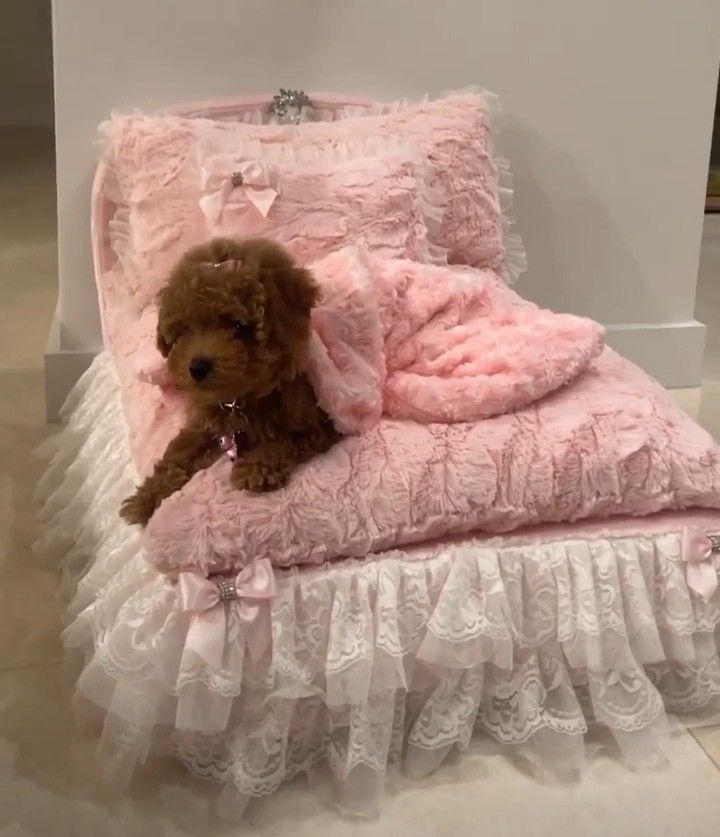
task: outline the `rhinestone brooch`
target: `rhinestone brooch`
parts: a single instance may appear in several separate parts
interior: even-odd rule
[[[228,601],[236,598],[236,590],[234,582],[229,580],[225,580],[218,583],[218,588],[220,595],[220,601]]]
[[[292,90],[280,88],[280,92],[273,97],[269,110],[279,121],[292,124],[298,124],[301,119],[303,107],[307,107],[311,106],[311,101],[305,92],[301,90]]]

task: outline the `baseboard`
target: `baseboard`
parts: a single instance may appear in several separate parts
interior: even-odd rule
[[[46,346],[44,360],[45,378],[46,416],[48,422],[57,422],[59,418],[59,411],[67,396],[74,385],[90,365],[97,352],[92,350],[82,350],[74,351],[61,348],[60,331],[58,320],[56,316],[52,323]]]
[[[698,387],[702,381],[702,368],[706,329],[705,325],[696,320],[675,323],[627,324],[616,324],[607,326],[607,342],[611,347],[646,371],[667,388]]]
[[[677,323],[639,324],[616,324],[607,326],[607,341],[610,346],[645,370],[669,389],[700,386],[706,326],[695,320]],[[98,350],[69,351],[60,348],[59,328],[54,321],[47,343],[45,355],[46,390],[46,408],[48,421],[57,422],[59,410],[72,387],[92,361]]]

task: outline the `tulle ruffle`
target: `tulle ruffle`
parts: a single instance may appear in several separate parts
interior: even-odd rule
[[[91,366],[74,387],[60,413],[65,427],[38,449],[37,456],[49,464],[37,488],[36,498],[40,505],[41,534],[33,546],[36,554],[59,569],[62,578],[60,591],[65,599],[74,598],[69,613],[85,607],[105,583],[138,552],[139,535],[135,529],[122,524],[118,514],[121,500],[132,492],[138,478],[129,453],[126,428],[117,377],[109,354],[103,352],[97,356]]]
[[[178,609],[175,585],[146,564],[135,531],[118,521],[117,508],[133,482],[114,372],[107,356],[101,354],[79,384],[65,410],[66,427],[45,454],[52,459],[43,483],[45,531],[39,548],[62,555],[67,589],[77,585],[64,635],[66,647],[80,651],[85,661],[77,685],[78,702],[93,706],[103,725],[101,744],[108,769],[116,782],[129,781],[135,764],[155,753],[175,753],[194,773],[224,783],[223,798],[237,813],[251,797],[268,794],[296,773],[323,771],[344,810],[375,815],[387,775],[396,765],[418,778],[437,768],[450,752],[479,741],[530,759],[540,769],[566,773],[580,769],[592,738],[600,728],[629,762],[642,764],[661,755],[670,712],[693,724],[713,719],[720,708],[720,594],[706,602],[689,592],[680,555],[680,530],[633,536],[557,537],[545,542],[518,539],[466,540],[396,551],[312,569],[280,571],[272,609],[272,649],[256,666],[249,661],[234,604],[228,606],[221,665],[213,668],[186,646],[190,616]]]

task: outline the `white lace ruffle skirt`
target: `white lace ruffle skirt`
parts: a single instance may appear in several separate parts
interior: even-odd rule
[[[696,723],[711,719],[720,707],[720,594],[706,602],[688,590],[680,550],[680,530],[630,536],[556,536],[549,540],[511,538],[455,541],[316,568],[277,573],[278,594],[272,606],[272,646],[257,666],[250,663],[234,604],[228,604],[222,663],[212,668],[185,645],[190,617],[178,609],[175,586],[145,563],[136,532],[119,521],[117,507],[134,483],[115,375],[110,360],[102,354],[77,386],[65,410],[66,428],[42,453],[52,459],[42,485],[44,533],[37,548],[62,559],[64,589],[70,599],[64,643],[85,655],[76,690],[103,717],[102,751],[115,781],[129,781],[134,765],[155,753],[175,753],[194,773],[220,781],[236,804],[273,791],[287,778],[322,764],[332,779],[339,803],[348,811],[375,814],[386,774],[396,764],[417,778],[435,769],[450,751],[484,738],[547,769],[579,770],[595,727],[630,761],[637,764],[661,754],[669,712]]]

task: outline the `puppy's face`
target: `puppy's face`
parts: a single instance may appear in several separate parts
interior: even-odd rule
[[[159,297],[158,348],[168,361],[169,369],[177,387],[200,405],[266,395],[284,381],[294,378],[304,367],[310,331],[310,311],[318,297],[318,290],[310,274],[294,264],[290,256],[278,245],[261,239],[238,241],[220,239],[190,250],[176,266]]]

